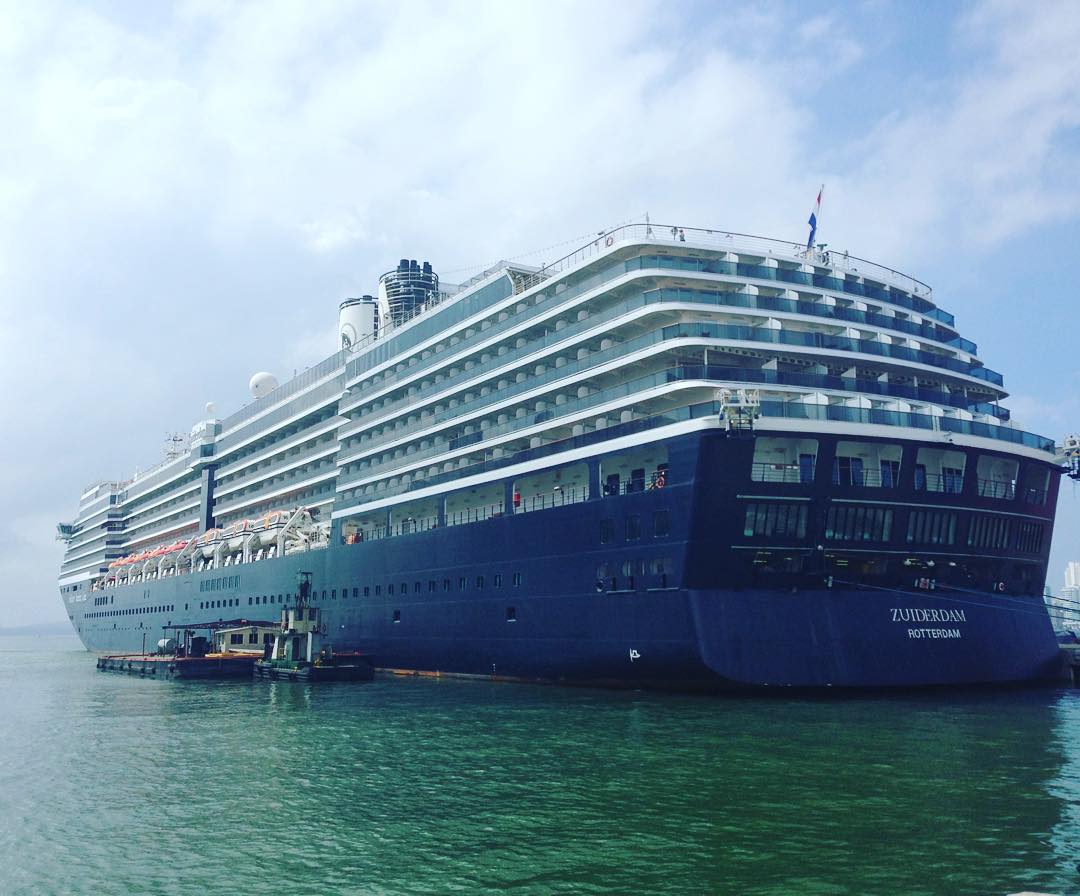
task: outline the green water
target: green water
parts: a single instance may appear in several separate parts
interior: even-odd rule
[[[685,697],[452,681],[384,679],[370,684],[170,683],[100,673],[72,639],[0,638],[0,856],[0,894],[250,893],[285,894],[611,893],[858,894],[1003,894],[1028,889],[1064,894],[1080,890],[1080,691],[1051,690],[826,700]]]

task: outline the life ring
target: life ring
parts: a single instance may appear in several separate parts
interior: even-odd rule
[[[662,473],[657,476],[654,485],[655,488],[664,488],[666,483],[665,477]]]
[[[609,235],[605,240],[605,246],[608,247],[612,246],[614,242],[614,238]]]
[[[1006,587],[1004,582],[998,582],[995,586],[995,590],[1002,593],[1004,592]]]

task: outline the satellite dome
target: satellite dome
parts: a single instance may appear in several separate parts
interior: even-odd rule
[[[216,412],[216,408],[215,403],[211,401],[206,403],[205,407],[205,411],[208,417],[212,418]]]
[[[249,388],[254,398],[258,399],[264,397],[278,387],[278,381],[271,373],[263,371],[254,374],[249,381]]]

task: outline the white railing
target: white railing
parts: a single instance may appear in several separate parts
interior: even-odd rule
[[[816,248],[807,253],[805,244],[717,229],[708,229],[659,224],[628,224],[597,235],[596,239],[551,264],[545,264],[535,273],[524,279],[524,290],[536,285],[555,274],[569,269],[587,259],[605,253],[619,242],[642,241],[704,245],[732,252],[779,258],[843,271],[887,283],[894,283],[912,294],[931,300],[933,291],[927,284],[894,269],[845,253],[821,251]]]

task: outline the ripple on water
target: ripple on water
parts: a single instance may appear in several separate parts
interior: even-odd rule
[[[1075,692],[1037,691],[840,700],[716,699],[425,680],[381,680],[363,686],[323,686],[260,682],[177,684],[96,673],[92,658],[63,641],[31,651],[13,647],[0,640],[0,686],[10,696],[0,736],[0,848],[9,861],[3,893],[135,892],[170,894],[220,892],[229,880],[251,885],[272,874],[290,880],[290,892],[329,894],[559,893],[950,894],[1077,890],[1080,822],[1080,700]]]

